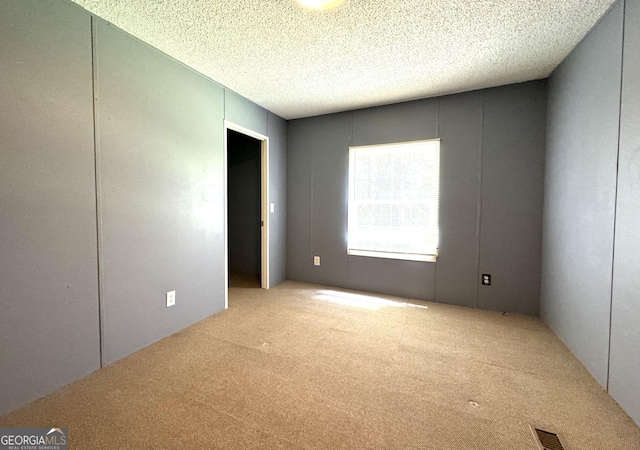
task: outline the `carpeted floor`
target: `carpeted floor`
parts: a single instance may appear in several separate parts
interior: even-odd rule
[[[257,279],[232,278],[228,310],[204,320],[17,411],[0,418],[0,426],[68,426],[71,448],[86,449],[180,448],[184,449],[285,448],[360,449],[537,449],[529,424],[563,434],[566,449],[640,449],[640,430],[539,319],[408,300],[291,282],[286,282],[268,291],[257,289]]]

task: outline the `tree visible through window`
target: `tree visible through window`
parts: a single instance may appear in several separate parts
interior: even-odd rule
[[[439,167],[440,139],[371,146],[349,147],[348,253],[352,255],[423,261],[435,261],[438,254],[439,230]]]

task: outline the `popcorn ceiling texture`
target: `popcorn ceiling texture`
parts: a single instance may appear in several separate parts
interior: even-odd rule
[[[347,0],[338,8],[323,12],[312,12],[301,7],[293,0],[73,0],[79,5],[243,96],[286,119],[291,119],[477,89],[547,77],[612,5],[615,0],[409,0],[387,1]]]

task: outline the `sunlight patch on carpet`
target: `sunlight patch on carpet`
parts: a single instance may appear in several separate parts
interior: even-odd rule
[[[428,306],[414,304],[400,301],[389,300],[374,296],[329,290],[319,290],[317,294],[313,296],[314,299],[357,308],[372,310],[379,310],[386,307],[401,308],[413,308],[428,309]]]

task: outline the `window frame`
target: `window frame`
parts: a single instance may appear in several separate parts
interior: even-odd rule
[[[358,146],[349,146],[349,152],[347,206],[347,255],[403,260],[409,261],[436,262],[439,252],[440,225],[439,221],[440,197],[440,191],[441,139],[439,138],[421,140]],[[435,249],[432,253],[423,253],[391,251],[351,248],[350,241],[350,230],[355,219],[352,210],[355,193],[355,172],[356,168],[354,162],[355,157],[358,150],[376,150],[391,147],[397,148],[413,146],[426,143],[430,145],[437,141],[437,153],[436,186],[437,192],[435,193],[436,203],[435,212],[436,216],[437,242]]]

